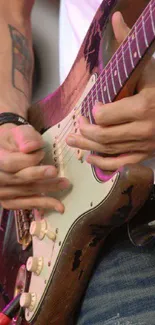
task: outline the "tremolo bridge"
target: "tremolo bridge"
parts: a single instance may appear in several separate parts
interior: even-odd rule
[[[30,234],[30,227],[31,223],[34,219],[33,210],[24,210],[18,209],[20,210],[15,210],[14,213],[16,229],[17,240],[20,245],[22,245],[22,249],[25,250],[30,244],[32,240],[32,238]]]

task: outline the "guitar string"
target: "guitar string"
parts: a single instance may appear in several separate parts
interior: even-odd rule
[[[57,138],[57,143],[59,139],[59,144],[62,141],[68,130],[69,131],[70,129],[70,133],[73,130],[75,125],[73,125],[73,119],[72,117],[69,121],[69,122],[63,129],[60,133],[58,137]],[[90,94],[92,98],[91,99],[91,103],[94,98],[92,95],[93,95],[92,88],[85,98],[82,103],[78,106],[74,114],[72,114],[76,117],[78,117],[79,113],[81,112],[81,106],[85,103],[85,99],[87,99],[87,103],[88,107],[90,103],[89,99],[89,94]],[[84,113],[90,113],[88,112],[90,111],[86,108],[83,109]],[[98,80],[105,77],[105,75],[101,76],[101,74],[98,78]],[[98,89],[96,85],[96,89],[95,91],[94,89],[95,95]],[[136,32],[138,33],[142,28],[141,28]],[[85,117],[89,117],[89,114],[88,115],[88,116],[84,114]],[[103,84],[103,88],[105,86],[104,82]],[[122,59],[122,56],[118,58],[121,59]],[[117,66],[113,66],[113,70],[115,67]],[[107,75],[107,79],[108,77],[110,75]],[[126,52],[125,50],[124,55]],[[129,49],[128,47],[127,51]],[[120,61],[119,59],[118,62]],[[102,72],[103,74],[103,71]],[[101,83],[101,80],[100,81]],[[97,85],[97,82],[96,83]],[[100,85],[99,86],[100,88]],[[80,109],[80,112],[79,111]],[[62,149],[63,151],[63,148]]]
[[[57,158],[63,155],[62,154],[62,153],[66,146],[67,149],[68,145],[67,146],[65,142],[65,146],[57,157]],[[70,147],[69,149],[65,154],[62,160],[64,160],[65,157],[68,152],[69,150],[70,152]],[[143,30],[143,25],[138,31],[137,29],[137,34],[142,28]],[[148,17],[146,21],[147,23],[147,20],[151,17]],[[62,140],[59,140],[59,144],[61,141]],[[59,139],[59,136],[60,136],[62,132],[60,134],[58,137]],[[61,161],[58,163],[61,164]],[[86,110],[83,111],[86,112]],[[133,28],[132,31],[133,33]],[[75,150],[77,150],[76,148]],[[125,55],[125,52],[124,53]],[[80,106],[81,108],[81,105]]]
[[[66,130],[64,129],[69,129],[70,125],[72,125],[72,117],[69,122],[71,122],[71,124],[69,125],[67,124],[61,131],[58,137],[61,142],[61,138],[62,138],[65,133],[62,133]],[[119,48],[118,48],[117,52],[118,54],[116,59],[115,53],[113,56],[109,62],[108,61],[109,67],[112,60],[113,60],[114,63],[115,65],[116,61],[114,62],[114,60],[117,60],[117,59],[121,58],[119,57],[119,52],[121,51],[121,47]],[[84,102],[86,98],[89,102],[90,97],[89,99],[89,95],[91,95],[91,94],[92,88],[83,100],[83,101],[82,105]],[[150,10],[152,0],[151,0],[150,5],[145,8],[146,12],[145,13],[145,14],[149,13],[147,11]],[[98,81],[100,78],[104,78],[104,74],[102,77],[102,75],[104,71],[102,71],[100,75],[98,77]],[[104,70],[106,69],[106,70],[108,73],[110,69],[110,73],[108,74],[107,75],[107,79],[110,75],[111,71],[110,68],[108,71],[107,66]],[[127,46],[128,47],[128,40],[126,37],[126,42],[124,48],[125,49],[126,44]],[[81,106],[80,104],[77,108],[77,110],[74,115],[78,112],[78,110]],[[132,35],[131,30],[129,34],[128,37],[129,38],[131,32],[131,36]],[[138,22],[141,17],[141,15],[137,21],[137,24]],[[113,65],[113,69],[118,67],[114,66]],[[132,32],[134,28],[133,26],[132,30]],[[138,28],[138,23],[137,26]],[[138,29],[137,32],[139,31]],[[96,83],[97,85],[97,80]],[[129,48],[126,48],[128,49],[129,49]],[[122,54],[122,52],[120,53]],[[119,64],[119,60],[118,61]],[[89,103],[88,101],[88,105]],[[62,137],[61,137],[61,136],[62,134]],[[140,22],[141,24],[141,21]],[[101,83],[101,80],[100,81]],[[122,58],[122,56],[121,57]]]
[[[112,60],[114,64],[117,62],[115,61],[114,63],[114,60],[121,59],[117,61],[119,63],[122,58],[122,56],[123,55],[119,56],[117,55],[117,58],[115,57],[117,52],[119,55],[119,53],[121,50],[121,45],[119,48],[113,56],[109,61],[107,65],[108,66],[109,64],[109,67]],[[87,105],[91,103],[88,100],[90,99],[89,96],[90,95],[92,96],[94,91],[95,94],[97,89],[92,92],[92,88],[83,100],[83,102],[77,108],[74,115],[76,115],[77,112],[78,114],[78,109],[82,108],[81,107],[81,105],[83,104],[85,99],[87,99]],[[111,73],[111,66],[110,69],[104,68],[100,75],[99,74],[98,78],[96,82],[97,87],[98,86],[97,81],[101,78],[104,78],[105,76],[106,75],[102,75],[105,71],[110,72],[108,75],[107,73],[107,78],[109,77]],[[61,131],[58,137],[61,142],[61,137],[62,139],[65,133],[63,135],[63,131],[67,128],[67,131],[72,124],[72,117],[69,122],[71,122],[71,124],[69,125],[67,124]],[[128,39],[130,36],[131,33],[131,36],[134,31],[134,25],[128,36],[125,40],[125,44],[124,49],[125,50],[124,55],[126,52],[126,47],[125,47],[127,44],[127,50],[129,49],[128,45]],[[151,0],[150,3],[150,8],[147,5],[147,11],[151,9],[152,10],[151,2],[152,2],[155,0]],[[138,35],[138,32],[144,27],[140,26],[142,27],[136,31]],[[117,68],[117,66],[113,64],[113,69]],[[137,21],[138,22],[142,15],[141,15]],[[145,14],[148,14],[148,12],[145,12]],[[100,81],[100,82],[104,80],[101,79]],[[137,25],[138,28],[138,24],[134,24]],[[155,2],[154,1],[154,6],[155,4]],[[151,17],[148,18],[146,21]],[[105,84],[101,85],[104,86]],[[131,43],[130,43],[131,45],[133,44]],[[122,51],[121,53],[122,55]],[[85,109],[84,111],[86,111]],[[61,136],[62,134],[62,138]],[[140,22],[141,24],[141,21]],[[99,86],[100,88],[100,85]]]
[[[61,156],[62,156],[62,154],[65,148],[69,148],[66,152],[65,151],[64,158],[63,156],[61,161],[59,161],[59,163],[60,165],[62,161],[64,161],[65,156],[69,153],[68,152],[72,151],[71,150],[70,148],[64,141],[65,146],[61,149],[61,151],[57,157],[57,159]],[[74,151],[79,150],[77,148],[73,148]],[[59,143],[61,142],[60,140]]]
[[[70,147],[64,142],[65,145],[64,146],[62,150],[58,156],[57,156],[58,158],[61,157],[61,161],[60,159],[59,164],[60,166],[63,162],[64,165],[67,165],[71,158],[72,158],[76,151],[78,152],[79,149],[80,151],[80,149],[72,147]],[[69,152],[70,154],[72,149],[73,151],[74,149],[74,151],[68,159],[66,162],[65,159]],[[81,151],[89,151],[87,150],[81,149]],[[67,148],[66,152],[64,152],[65,148]],[[64,154],[62,157],[62,153]]]
[[[64,150],[66,146],[67,147],[69,146],[67,145],[66,145],[65,141],[64,143],[65,145],[62,149],[61,147],[61,151],[57,157],[58,159],[60,155],[61,157]],[[84,113],[88,113],[88,109],[87,111],[85,108]],[[74,126],[72,126],[70,130],[70,133],[73,128],[74,130]],[[59,143],[63,140],[60,139],[59,140],[59,136],[58,136],[59,142]],[[79,113],[77,108],[78,115],[77,113],[77,117],[78,116],[80,112]],[[70,128],[70,124],[67,128],[69,129]],[[78,107],[81,108],[81,105]],[[87,116],[85,115],[84,115],[85,117]],[[61,138],[63,139],[63,137]],[[66,156],[66,153],[65,154]]]

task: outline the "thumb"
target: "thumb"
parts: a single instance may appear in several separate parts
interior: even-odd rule
[[[112,23],[113,29],[115,36],[116,39],[119,44],[122,43],[122,42],[127,36],[130,30],[126,23],[125,22],[121,13],[119,12],[115,12],[112,17]]]
[[[14,138],[18,147],[21,152],[26,153],[31,153],[38,150],[42,149],[44,147],[44,143],[43,139],[39,133],[31,126],[27,125],[23,125],[17,127],[13,129]]]

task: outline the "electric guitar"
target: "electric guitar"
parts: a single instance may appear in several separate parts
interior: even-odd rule
[[[75,324],[74,318],[75,312],[88,282],[95,261],[100,249],[104,249],[105,240],[112,230],[128,221],[134,216],[144,203],[148,196],[153,183],[153,174],[151,170],[140,165],[129,165],[121,168],[113,173],[108,173],[86,163],[85,158],[87,152],[70,148],[66,144],[65,139],[68,133],[78,132],[77,119],[80,114],[86,116],[93,124],[92,109],[96,100],[104,103],[108,103],[131,94],[131,91],[135,88],[142,69],[152,54],[155,35],[155,1],[133,0],[124,1],[104,0],[101,4],[94,18],[82,45],[76,60],[66,80],[56,92],[32,106],[29,110],[29,121],[42,135],[46,143],[46,156],[43,164],[53,164],[59,169],[59,175],[68,177],[73,187],[69,190],[55,195],[65,204],[65,213],[61,215],[55,211],[46,211],[43,215],[35,208],[28,218],[28,211],[15,210],[7,220],[6,230],[3,234],[1,259],[3,266],[0,271],[0,282],[10,297],[21,290],[21,309],[17,317],[20,324],[24,323],[40,325],[64,325]],[[117,50],[111,24],[111,16],[115,10],[121,11],[127,23],[132,29],[128,36]],[[10,230],[14,246],[7,247],[6,242]]]

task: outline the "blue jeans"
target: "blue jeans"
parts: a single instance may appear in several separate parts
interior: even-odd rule
[[[133,246],[133,245],[128,238],[126,227],[122,227],[122,229],[113,241],[107,250],[100,258],[96,266],[80,308],[79,317],[76,325],[155,325],[155,242],[153,241],[149,246],[141,248]],[[155,220],[155,202],[153,211]]]

